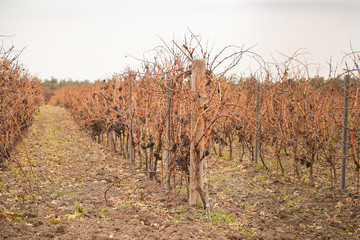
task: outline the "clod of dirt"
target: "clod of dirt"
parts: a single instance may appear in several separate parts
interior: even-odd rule
[[[38,227],[44,224],[44,222],[40,220],[36,222],[33,224],[34,227]]]
[[[144,222],[145,225],[150,225],[158,222],[156,221],[158,220],[156,216],[148,211],[149,210],[144,210],[142,211],[141,211],[139,216],[139,220]]]
[[[33,213],[28,212],[24,214],[24,217],[29,218],[36,218],[38,215],[34,213]]]
[[[56,230],[55,233],[60,234],[64,234],[65,232],[66,227],[64,225],[60,225]]]
[[[288,216],[288,214],[286,210],[280,210],[278,216],[279,214],[279,218],[282,219],[286,219]]]

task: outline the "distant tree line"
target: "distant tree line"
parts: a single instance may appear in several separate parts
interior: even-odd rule
[[[88,86],[92,85],[96,82],[99,82],[100,80],[95,81],[95,82],[91,82],[88,80],[72,80],[71,78],[65,79],[60,79],[60,80],[54,77],[52,77],[49,79],[42,80],[42,79],[34,77],[33,81],[38,83],[42,86],[42,90],[44,97],[45,103],[48,103],[53,95],[53,91],[60,88],[64,87],[68,85],[81,86]]]
[[[49,78],[51,79],[40,80],[41,85],[45,88],[52,90],[55,90],[68,85],[83,86],[89,86],[95,83],[88,80],[73,80],[70,78],[66,79],[62,79],[60,80],[54,77]]]
[[[79,86],[90,86],[95,84],[101,81],[106,81],[104,80],[97,80],[93,82],[86,80],[72,80],[71,78],[65,79],[58,79],[54,77],[50,77],[52,78],[43,80],[35,77],[33,81],[40,83],[43,88],[43,92],[45,101],[47,103],[53,95],[53,91],[60,88],[70,85]],[[305,79],[302,81],[306,81],[317,88],[324,87],[330,87],[334,88],[341,89],[344,84],[342,78],[325,80],[324,77],[315,77],[308,80]],[[232,74],[227,76],[223,76],[220,81],[226,82],[234,87],[236,87],[242,84],[252,82],[256,85],[256,79],[253,77],[244,78],[235,74]],[[295,84],[296,81],[292,79],[287,79],[288,84]]]
[[[313,86],[318,89],[321,88],[331,88],[339,90],[343,89],[344,84],[344,79],[341,77],[325,79],[324,77],[321,76],[315,77],[307,79],[294,79],[290,78],[282,80],[287,83],[289,85],[293,85],[293,86],[297,83],[301,82],[305,82],[312,86]],[[225,82],[229,84],[234,87],[237,87],[242,85],[243,84],[256,84],[256,80],[258,80],[254,77],[242,77],[235,74],[232,74],[228,76],[223,76],[220,80],[220,81]],[[360,82],[356,81],[351,81],[351,86],[360,87]]]
[[[58,79],[54,77],[50,77],[52,78],[43,80],[35,77],[34,81],[40,83],[42,87],[50,90],[55,90],[63,87],[68,85],[81,86],[90,86],[95,84],[98,82],[106,81],[104,80],[97,80],[92,82],[88,80],[72,80],[71,78],[65,79]],[[326,80],[324,77],[315,77],[308,79],[303,79],[304,82],[308,82],[312,85],[316,87],[323,87],[330,86],[337,88],[341,88],[344,84],[344,80],[340,78]],[[256,83],[256,79],[253,77],[242,77],[235,74],[232,74],[227,76],[223,76],[220,81],[229,83],[234,87],[245,82],[254,81],[254,85]],[[287,79],[289,84],[295,84],[294,79]]]

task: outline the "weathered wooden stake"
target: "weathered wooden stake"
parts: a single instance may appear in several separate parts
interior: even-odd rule
[[[201,192],[203,188],[203,162],[202,160],[204,152],[204,138],[200,139],[204,131],[204,121],[202,116],[203,108],[203,99],[205,71],[205,59],[193,59],[192,66],[193,66],[191,80],[191,88],[192,96],[194,101],[191,105],[191,135],[192,137],[190,147],[190,182],[189,205],[191,206],[203,203],[202,198],[204,196]],[[192,181],[195,180],[196,182]]]
[[[344,99],[344,103],[343,122],[343,128],[342,147],[342,155],[341,174],[341,188],[343,191],[346,187],[346,170],[347,150],[348,145],[347,142],[348,119],[348,110],[349,90],[349,81],[350,75],[346,75],[345,78],[345,84]]]
[[[130,162],[133,164],[135,164],[135,160],[134,156],[135,154],[134,149],[132,136],[133,132],[133,121],[132,123],[133,118],[133,114],[132,97],[132,81],[131,81],[132,76],[130,74],[129,79],[129,98],[130,116],[130,125],[128,145],[129,145],[129,154]]]
[[[257,85],[256,102],[256,114],[255,131],[255,144],[254,163],[256,164],[258,163],[259,151],[259,124],[260,106],[260,83],[261,82],[257,81]]]
[[[113,131],[111,130],[112,131],[108,131],[107,136],[108,134],[109,148],[111,149],[115,149],[114,139],[113,135]]]
[[[172,126],[172,112],[171,103],[172,91],[170,90],[172,86],[172,81],[170,80],[168,84],[169,89],[167,95],[167,130],[166,128],[167,136],[167,144],[166,159],[165,163],[166,179],[166,189],[170,190],[170,177],[171,159],[172,136],[171,132]]]

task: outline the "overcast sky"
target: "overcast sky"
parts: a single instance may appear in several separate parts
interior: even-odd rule
[[[327,61],[332,57],[333,61],[339,63],[344,53],[350,51],[350,40],[355,50],[360,50],[360,0],[354,0],[155,0],[0,0],[0,35],[14,35],[0,38],[6,48],[13,44],[18,51],[25,48],[21,56],[21,62],[26,65],[31,73],[42,78],[49,78],[53,76],[60,79],[67,78],[82,80],[87,79],[92,80],[110,77],[113,73],[122,71],[126,66],[135,67],[138,63],[128,55],[140,58],[148,51],[161,44],[160,38],[170,43],[172,39],[181,41],[189,29],[196,34],[200,34],[203,40],[214,44],[216,51],[230,44],[248,47],[256,45],[252,50],[270,61],[272,56],[278,57],[276,50],[289,55],[301,48],[305,48],[308,52],[307,62],[323,65],[323,73],[327,71]],[[245,58],[238,71],[251,64]]]

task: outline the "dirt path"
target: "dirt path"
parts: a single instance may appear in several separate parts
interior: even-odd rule
[[[17,158],[23,165],[36,196],[34,201],[31,191],[23,189],[24,179],[16,169],[8,173],[10,182],[1,188],[10,188],[7,192],[14,202],[5,201],[4,207],[9,215],[13,214],[16,221],[24,224],[13,225],[13,231],[2,229],[3,238],[14,237],[35,239],[56,237],[63,239],[88,239],[92,237],[96,239],[107,238],[111,233],[115,234],[117,227],[114,221],[111,226],[101,221],[101,210],[106,208],[103,195],[108,183],[103,178],[105,174],[118,174],[120,170],[120,159],[114,155],[110,154],[97,144],[93,143],[88,135],[84,132],[80,131],[68,112],[61,108],[50,106],[41,106],[39,114],[35,116],[35,120],[26,137],[25,141],[28,149],[28,153],[41,193],[37,194],[37,185],[26,161],[26,152],[23,146],[18,146],[18,154]],[[103,230],[105,224],[109,229]],[[41,201],[43,196],[45,203]]]
[[[42,106],[25,138],[28,154],[24,145],[19,145],[8,170],[0,173],[0,239],[358,239],[360,220],[359,195],[348,196],[322,186],[308,188],[296,183],[285,183],[279,180],[277,176],[268,176],[264,170],[252,165],[224,159],[210,165],[214,164],[210,174],[210,199],[212,207],[212,217],[210,221],[201,208],[189,208],[182,197],[168,203],[163,194],[164,190],[156,188],[156,182],[152,183],[144,174],[120,182],[111,189],[108,196],[112,204],[108,205],[104,199],[104,193],[109,186],[120,178],[129,174],[128,161],[111,151],[92,141],[87,133],[80,130],[68,112],[61,108],[52,106]],[[14,163],[19,161],[28,178],[24,178]],[[148,197],[144,201],[141,192],[153,188]],[[33,175],[28,163],[27,155],[32,163]]]

